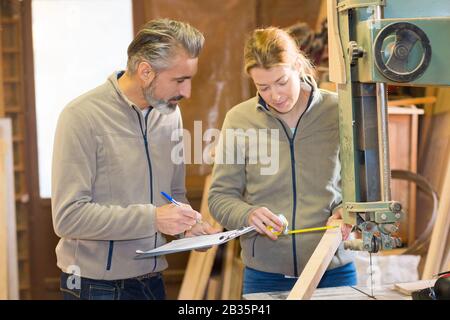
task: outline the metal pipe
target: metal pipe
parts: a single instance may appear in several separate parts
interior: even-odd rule
[[[391,177],[390,172],[389,151],[388,128],[388,111],[387,102],[386,83],[377,83],[377,107],[378,129],[379,153],[380,185],[381,197],[382,197],[381,201],[391,201],[391,194],[390,183]]]
[[[378,5],[379,6],[375,6],[375,9],[374,14],[375,14],[374,18],[377,20],[382,19],[384,16],[383,10],[382,6]]]
[[[390,169],[388,129],[388,115],[387,96],[386,83],[376,83],[377,91],[377,106],[378,128],[379,153],[380,171],[380,184],[382,201],[390,201],[391,197],[390,180],[391,180]],[[376,6],[374,19],[378,20],[383,18],[383,10],[382,6]]]

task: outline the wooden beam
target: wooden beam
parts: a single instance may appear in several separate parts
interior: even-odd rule
[[[422,104],[432,104],[436,102],[436,97],[432,96],[428,96],[424,97],[412,98],[393,100],[389,100],[387,105],[391,107],[396,106],[408,106]]]
[[[242,286],[244,266],[242,261],[240,257],[240,253],[241,249],[239,239],[234,239],[226,243],[225,248],[225,258],[223,264],[223,272],[222,270],[223,278],[221,300],[240,300],[242,297]]]
[[[398,147],[391,149],[390,160],[390,164],[392,168],[401,169],[417,173],[417,145],[419,126],[419,117],[424,114],[423,109],[417,108],[413,105],[402,107],[394,106],[388,108],[389,120],[389,144]],[[416,193],[417,187],[415,183],[404,181],[394,180],[392,183],[392,198],[400,201],[404,203],[407,214],[406,218],[403,222],[399,231],[399,235],[404,241],[406,238],[408,246],[412,245],[416,238]]]
[[[436,279],[432,280],[422,280],[414,282],[404,283],[400,283],[394,284],[394,285],[393,289],[406,295],[407,295],[411,296],[414,291],[416,291],[434,286]]]
[[[0,117],[4,117],[5,113],[4,100],[4,95],[3,90],[4,92],[3,75],[3,51],[2,46],[3,38],[2,34],[3,30],[1,26],[0,27]]]
[[[206,295],[206,299],[209,300],[220,300],[221,283],[222,283],[220,275],[216,275],[212,277],[211,277],[209,281],[208,282],[208,287]]]
[[[8,264],[7,241],[7,236],[6,229],[7,231],[6,218],[7,214],[6,205],[6,163],[5,159],[6,149],[6,141],[0,137],[0,300],[6,300],[8,297]]]
[[[320,0],[321,2],[318,14],[317,15],[316,23],[315,27],[315,31],[318,32],[321,30],[322,23],[326,18],[327,20],[327,0]]]
[[[191,251],[185,273],[178,297],[179,300],[200,300],[204,298],[216,254],[218,247],[215,246],[205,252]],[[220,228],[220,224],[214,220],[209,211],[207,202],[209,189],[211,184],[211,175],[208,175],[205,180],[201,204],[200,211],[203,220],[209,223],[213,228]]]
[[[342,220],[338,220],[332,224],[340,227],[338,228],[327,230],[316,248],[297,281],[287,298],[287,300],[309,300],[316,289],[322,277],[330,263],[342,240],[342,236],[340,228],[342,224]]]
[[[364,292],[368,289],[365,286],[343,286],[339,287],[320,288],[316,290],[310,300],[375,300]],[[376,296],[376,300],[411,300],[411,297],[394,289],[392,284],[377,286],[374,289],[374,296]],[[288,292],[260,292],[258,293],[247,294],[243,297],[247,300],[285,300],[287,296]]]
[[[177,300],[200,300],[204,299],[209,279],[218,247],[214,245],[214,247],[205,252],[191,251],[186,269],[186,270]]]
[[[416,238],[416,223],[417,207],[416,203],[417,199],[416,195],[417,193],[417,187],[415,183],[410,182],[409,187],[408,212],[409,210],[408,219],[408,246],[411,246],[414,242]],[[410,144],[410,164],[409,168],[411,172],[417,173],[417,167],[418,145],[419,119],[419,117],[416,113],[411,116],[411,122],[410,135],[411,139]]]
[[[0,119],[0,300],[5,299],[19,299],[17,254],[16,225],[13,164],[11,119]]]
[[[224,300],[231,300],[230,296],[232,285],[233,271],[232,273],[233,268],[233,264],[235,253],[236,240],[232,240],[225,244],[225,251],[223,264],[222,269],[223,267],[223,279],[221,299]]]
[[[388,109],[388,114],[397,114],[416,115],[423,115],[424,113],[425,112],[421,109],[417,108],[413,105],[410,105],[412,106],[404,107],[390,106]]]
[[[330,81],[338,84],[342,84],[346,83],[346,71],[343,51],[342,44],[340,40],[339,31],[337,11],[337,0],[327,0],[327,8],[328,30],[328,39],[329,61],[329,75]]]
[[[445,177],[436,219],[431,238],[431,240],[422,277],[424,279],[431,279],[436,274],[440,272],[440,266],[441,268],[447,238],[450,228],[450,164],[447,163]]]
[[[450,271],[450,248],[449,248],[446,260],[446,270]]]
[[[431,135],[431,128],[433,111],[436,101],[432,103],[426,103],[424,106],[424,112],[425,116],[423,118],[421,122],[421,130],[419,147],[418,154],[418,162],[421,163],[424,157],[424,153],[427,149],[429,144],[429,139]],[[425,96],[433,96],[437,97],[438,91],[438,87],[427,87],[425,91]]]
[[[443,113],[450,112],[450,102],[449,104],[450,96],[450,88],[448,87],[440,87],[437,92],[437,101],[433,109],[433,113],[434,115]]]
[[[445,249],[447,253],[443,261],[441,269],[443,271],[450,271],[450,235],[450,231],[449,229],[449,233],[447,236],[447,245]]]

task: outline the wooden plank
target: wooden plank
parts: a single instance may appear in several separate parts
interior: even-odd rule
[[[315,27],[315,31],[318,32],[320,31],[322,26],[322,22],[327,19],[327,0],[321,0],[320,8],[319,9],[319,13],[318,11]]]
[[[437,93],[437,101],[435,106],[433,110],[433,114],[437,114],[449,112],[450,110],[450,101],[449,103],[450,97],[450,88],[448,87],[443,87],[439,89]]]
[[[349,287],[347,286],[331,288],[321,288],[316,290],[310,300],[409,300],[412,298],[399,292],[394,290],[392,285],[383,285],[381,286],[375,286],[373,293],[374,298],[370,296],[370,288],[361,286]]]
[[[235,238],[236,245],[234,253],[235,253],[233,261],[232,276],[231,281],[232,279],[231,286],[229,295],[229,299],[234,300],[242,300],[242,292],[243,282],[244,270],[245,266],[242,261],[240,254],[241,249],[239,240]]]
[[[404,283],[398,283],[394,285],[394,290],[410,296],[412,295],[412,292],[434,286],[436,279],[431,279],[433,280],[422,280],[414,282]]]
[[[230,300],[230,295],[232,284],[231,285],[233,275],[232,270],[235,252],[235,247],[237,244],[236,240],[232,240],[227,242],[225,246],[225,258],[223,264],[223,280],[222,291],[221,300]]]
[[[220,276],[218,275],[211,277],[208,283],[208,287],[206,295],[206,299],[209,300],[218,300],[220,299],[221,281]]]
[[[214,247],[205,252],[200,252],[194,251],[190,253],[189,259],[178,296],[178,300],[200,300],[204,298],[209,279],[218,247],[214,245]]]
[[[232,274],[233,276],[231,284],[230,297],[231,300],[241,300],[242,298],[242,284],[244,280],[244,272],[245,266],[240,256],[241,248],[240,244],[238,245],[236,250],[233,262],[233,270]],[[239,240],[235,240],[237,244],[239,244]]]
[[[402,107],[394,106],[388,108],[389,118],[389,141],[391,146],[395,146],[391,150],[391,169],[402,169],[417,173],[417,164],[418,130],[419,116],[424,114],[423,110],[418,108],[414,105]],[[400,225],[399,235],[403,240],[407,240],[408,246],[415,242],[416,235],[416,196],[417,188],[416,184],[399,180],[392,180],[392,197],[402,203],[407,214],[404,221]],[[425,98],[396,100],[398,106],[403,103],[409,103],[415,101],[420,102],[420,99],[435,100],[434,97],[423,97]]]
[[[311,298],[328,266],[331,261],[342,240],[342,236],[340,228],[333,229],[328,229],[325,233],[312,255],[299,278],[287,298],[289,300],[307,300]],[[342,226],[342,220],[333,221],[333,225]]]
[[[408,230],[408,245],[411,246],[414,242],[416,238],[416,212],[417,208],[416,204],[417,198],[416,200],[417,187],[415,183],[409,183],[409,197]],[[416,113],[411,116],[411,130],[410,135],[411,139],[410,144],[410,171],[416,173],[417,173],[418,142],[419,117]]]
[[[450,271],[450,248],[448,248],[448,252],[446,260],[446,264],[445,264],[447,272],[448,271]]]
[[[417,172],[416,161],[417,157],[416,148],[416,138],[418,134],[417,130],[414,126],[414,118],[419,116],[416,114],[409,114],[401,113],[399,114],[394,111],[389,113],[389,144],[395,147],[390,149],[390,165],[392,169],[406,170],[412,172]],[[415,236],[416,196],[415,198],[416,184],[400,179],[392,179],[391,184],[392,198],[402,203],[405,214],[400,221],[398,235],[409,245],[414,242]],[[389,107],[389,109],[393,108],[410,110],[407,108]]]
[[[431,279],[436,274],[440,272],[440,268],[442,263],[447,236],[450,229],[450,164],[447,163],[446,168],[446,172],[439,205],[436,221],[433,230],[430,244],[422,277],[424,279]]]
[[[0,25],[0,117],[4,117],[5,113],[4,108],[5,110],[4,101],[4,95],[3,90],[4,92],[3,77],[3,61],[2,38],[3,40],[2,34],[3,30]]]
[[[178,297],[179,300],[199,300],[204,298],[204,297],[212,269],[218,247],[215,246],[205,252],[191,251],[183,280]],[[209,189],[211,184],[211,175],[208,175],[205,180],[200,210],[204,221],[205,221],[215,228],[220,228],[220,224],[214,220],[209,211],[207,202]]]
[[[225,258],[223,264],[223,281],[221,299],[224,300],[240,300],[242,293],[242,286],[243,274],[244,266],[239,256],[240,252],[240,247],[238,239],[234,239],[226,243],[225,252]]]
[[[450,160],[450,112],[433,115],[426,115],[425,118],[429,118],[429,129],[426,137],[421,139],[420,154],[418,165],[418,172],[427,179],[435,191],[441,196],[444,177],[447,164]],[[417,205],[416,234],[421,234],[428,225],[431,218],[432,199],[423,192],[417,192]],[[423,252],[423,263],[424,265],[426,252]],[[423,273],[423,265],[420,272]]]
[[[14,178],[13,169],[11,119],[0,119],[0,299],[19,299],[18,278],[16,227],[15,203],[14,188]]]
[[[431,104],[436,102],[436,97],[432,96],[428,96],[424,97],[412,98],[393,100],[389,100],[388,102],[388,106],[390,107],[397,106],[406,106],[422,104]]]
[[[443,260],[442,267],[441,269],[445,271],[450,271],[450,229],[447,236],[447,242],[446,249],[445,249],[447,253],[445,259]]]
[[[330,81],[340,84],[346,83],[346,70],[344,60],[344,56],[342,46],[339,35],[338,19],[337,14],[337,0],[327,0],[327,8],[328,30],[329,61],[329,77]]]
[[[6,153],[6,141],[0,137],[0,300],[4,300],[8,298],[8,264],[7,241],[7,236],[6,229],[7,231],[6,217],[7,213],[6,206],[6,163],[5,159]]]
[[[419,164],[421,161],[423,159],[424,151],[427,147],[430,135],[433,111],[436,102],[424,104],[424,116],[421,123],[421,129],[418,158]],[[425,96],[437,96],[438,88],[434,87],[427,87],[425,91]]]
[[[388,114],[399,114],[416,115],[420,115],[424,114],[424,110],[420,109],[415,107],[415,105],[412,105],[408,106],[401,107],[395,106],[390,106],[388,109]]]
[[[354,287],[346,286],[341,287],[327,288],[320,288],[314,291],[311,300],[375,300],[367,294],[363,293],[368,293],[370,289],[366,287],[356,286]],[[374,288],[374,295],[377,300],[411,300],[411,297],[393,289],[393,285],[382,285]],[[244,294],[244,300],[285,300],[289,292],[264,292],[260,293]]]
[[[2,17],[0,18],[1,24],[16,24],[20,21],[17,17],[7,18]]]
[[[29,192],[38,196],[31,198],[38,199],[39,195],[37,176],[37,167],[33,165],[37,163],[37,152],[34,146],[35,135],[26,135],[27,131],[31,133],[35,132],[34,93],[32,59],[33,55],[31,33],[31,1],[7,1],[4,17],[11,25],[4,29],[3,48],[15,48],[20,52],[8,54],[8,60],[9,64],[8,73],[4,72],[4,76],[13,79],[20,79],[20,83],[11,83],[5,94],[5,113],[13,119],[13,134],[25,137],[27,143],[14,144],[14,162],[23,167],[28,168],[32,171],[19,172],[15,176],[15,182],[16,194],[21,195],[25,198],[30,198]],[[28,229],[21,231],[17,239],[18,254],[22,257],[28,256],[27,260],[19,263],[20,293],[20,299],[31,299],[31,289],[41,297],[44,290],[38,285],[45,278],[39,272],[44,269],[49,272],[53,270],[59,271],[54,266],[54,250],[44,250],[49,246],[43,246],[42,243],[48,244],[50,240],[56,245],[57,238],[53,234],[51,226],[51,218],[50,211],[40,214],[35,210],[38,204],[30,202],[17,203],[16,214],[22,226]],[[33,233],[37,238],[30,241],[29,221],[33,214],[37,218],[33,226]],[[31,261],[32,250],[30,243],[36,247],[39,254],[33,255],[45,263]],[[38,227],[43,224],[50,226],[44,230]],[[32,286],[30,282],[32,274],[35,281]],[[26,86],[24,77],[26,73],[28,82]],[[30,272],[30,265],[33,265],[33,272]],[[24,158],[28,153],[28,159]],[[41,237],[44,233],[47,237]],[[9,109],[13,113],[8,113]],[[29,137],[32,141],[27,141]]]

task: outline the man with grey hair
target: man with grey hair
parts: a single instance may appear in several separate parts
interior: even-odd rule
[[[192,77],[197,73],[198,57],[204,42],[204,37],[198,30],[186,23],[166,19],[152,20],[143,27],[129,46],[127,70],[113,73],[104,84],[75,99],[64,109],[59,118],[55,138],[52,169],[52,214],[55,233],[61,238],[56,249],[58,267],[62,270],[61,289],[65,299],[165,299],[165,291],[161,272],[168,267],[164,256],[140,260],[134,259],[136,249],[148,250],[160,246],[166,242],[164,235],[179,235],[192,236],[217,232],[208,223],[197,223],[202,216],[189,206],[186,197],[184,164],[175,164],[171,159],[171,150],[175,144],[170,138],[172,131],[181,129],[182,123],[178,102],[182,99],[190,97]],[[163,191],[171,194],[180,205],[170,204],[160,195]]]

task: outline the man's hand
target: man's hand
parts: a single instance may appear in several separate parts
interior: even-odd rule
[[[221,231],[219,228],[213,228],[208,222],[204,221],[196,224],[189,230],[188,229],[185,233],[185,237],[193,237],[202,235],[211,234],[217,233]],[[212,246],[204,248],[194,250],[200,252],[204,252],[212,248],[210,247]]]
[[[257,232],[261,234],[266,235],[272,240],[276,240],[278,237],[270,230],[266,227],[271,227],[278,232],[282,232],[284,227],[282,223],[278,217],[268,209],[263,207],[256,209],[249,214],[248,224],[255,227]]]
[[[343,211],[343,208],[340,208],[336,210],[329,218],[326,225],[331,225],[331,222],[334,220],[341,220],[343,219],[342,215]],[[341,227],[342,239],[343,241],[347,240],[350,234],[352,229],[352,225],[346,224],[342,224]]]
[[[187,230],[185,233],[185,237],[192,237],[197,236],[217,233],[221,231],[219,228],[213,228],[208,222],[204,221],[203,222],[195,224],[192,228]]]
[[[182,233],[192,228],[196,224],[196,220],[201,214],[194,210],[188,205],[177,206],[173,204],[168,204],[156,208],[156,226],[158,231],[164,234],[170,235],[174,235]]]

